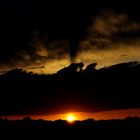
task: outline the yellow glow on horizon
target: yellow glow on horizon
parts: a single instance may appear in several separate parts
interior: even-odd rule
[[[69,123],[70,121],[70,123],[75,121],[76,119],[74,115],[72,114],[68,114],[67,118],[66,119]]]
[[[29,116],[25,115],[20,115],[2,116],[2,118],[8,118],[10,120],[21,120],[25,117],[26,117],[30,116],[33,120],[37,120],[40,119],[52,121],[59,120],[65,120],[69,122],[70,124],[72,121],[71,122],[68,120],[73,120],[73,122],[77,120],[81,121],[84,120],[91,118],[97,120],[101,120],[118,119],[123,119],[129,116],[133,117],[137,116],[140,117],[140,108],[134,108],[132,109],[124,109],[116,110],[112,110],[97,112],[76,112],[60,114],[48,115],[27,115]],[[69,117],[72,116],[74,117]]]

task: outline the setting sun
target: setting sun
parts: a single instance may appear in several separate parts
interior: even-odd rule
[[[75,116],[71,114],[69,114],[66,119],[68,122],[72,122],[75,121]]]

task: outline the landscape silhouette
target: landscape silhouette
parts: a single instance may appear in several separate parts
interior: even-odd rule
[[[69,134],[69,138],[88,138],[88,139],[92,137],[97,138],[112,138],[112,136],[118,139],[119,138],[137,138],[138,135],[139,137],[140,122],[140,118],[136,117],[128,117],[124,119],[120,119],[104,120],[95,121],[94,119],[89,119],[81,121],[76,121],[72,123],[70,123],[65,120],[48,121],[42,120],[33,120],[29,117],[22,118],[24,119],[22,120],[15,120],[1,119],[0,122],[0,129],[2,133],[0,134],[8,134],[3,137],[6,138],[9,133],[13,138],[17,138],[18,136],[22,136],[22,138],[26,137],[30,138],[38,138],[36,137],[43,138],[57,138],[62,138],[60,139],[66,138]]]

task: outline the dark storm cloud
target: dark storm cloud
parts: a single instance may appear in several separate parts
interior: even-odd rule
[[[132,15],[140,15],[136,11],[134,7],[128,8],[127,4],[122,2],[114,6],[117,9],[121,8],[124,13],[112,11],[103,11],[95,14],[102,9],[101,3],[99,1],[99,6],[87,4],[88,5],[79,3],[74,7],[69,5],[66,0],[66,6],[54,3],[50,7],[36,2],[36,6],[32,8],[32,6],[26,9],[26,3],[23,7],[15,4],[14,8],[8,3],[9,7],[7,8],[8,14],[4,12],[0,27],[1,31],[0,58],[0,72],[2,73],[10,69],[21,68],[27,71],[31,71],[35,73],[53,73],[70,64],[70,60],[83,62],[87,65],[91,63],[97,62],[99,67],[107,66],[126,61],[140,60],[140,37],[139,39],[140,24],[139,19],[136,21],[130,18],[128,13],[132,13]],[[53,75],[44,75],[44,77],[37,75],[34,77],[17,70],[11,74],[9,80],[1,80],[1,91],[3,91],[0,95],[0,114],[26,114],[31,113],[35,114],[44,113],[48,114],[53,112],[54,113],[66,112],[70,110],[75,111],[96,111],[115,108],[132,107],[140,107],[139,95],[137,91],[139,86],[136,81],[140,76],[135,73],[136,71],[131,76],[124,71],[119,72],[119,74],[123,73],[125,75],[117,75],[118,71],[113,74],[114,70],[106,69],[96,71],[90,64],[91,75],[83,72],[83,76],[87,77],[87,81],[81,78],[81,73],[77,73],[77,69],[73,66],[63,71]],[[32,39],[31,34],[36,30],[47,33],[48,33],[48,36],[36,33]],[[92,16],[94,20],[89,28],[88,25]],[[109,7],[110,2],[103,1]],[[12,78],[14,74],[20,75]],[[24,81],[19,79],[24,76]],[[87,27],[87,34],[84,32]],[[101,75],[97,75],[98,71]],[[4,78],[8,78],[7,74]],[[112,77],[115,80],[111,81]],[[93,78],[93,81],[88,80]],[[127,77],[125,80],[122,78]]]
[[[5,60],[1,61],[0,66],[1,64],[1,70],[3,71],[7,71],[11,69],[17,68],[21,68],[27,71],[30,71],[38,73],[51,73],[55,72],[63,67],[67,66],[70,62],[69,57],[69,43],[68,41],[63,39],[54,41],[47,40],[45,37],[41,37],[35,36],[29,42],[28,40],[28,45],[25,47],[18,49],[18,51],[13,52],[13,56],[12,57],[8,56],[7,57]]]
[[[122,41],[122,42],[133,41],[133,39],[138,38],[140,37],[138,33],[139,33],[140,29],[140,24],[139,22],[135,22],[131,20],[127,14],[119,13],[114,12],[116,11],[108,10],[110,11],[104,10],[106,11],[102,11],[100,14],[93,18],[93,21],[91,26],[89,27],[88,32],[87,41],[88,39],[91,44],[91,45],[95,45],[93,46],[98,48],[96,49],[105,49],[113,46],[110,45],[114,43],[114,42],[116,43]]]
[[[139,48],[140,42],[140,33],[139,35],[140,29],[140,22],[132,20],[128,14],[124,13],[120,13],[110,10],[105,10],[100,12],[97,16],[93,18],[93,21],[91,25],[87,30],[87,34],[83,40],[80,44],[78,51],[77,61],[81,61],[88,64],[93,62],[97,62],[99,64],[98,67],[101,67],[114,64],[128,61],[135,60],[139,61],[140,59],[140,46]],[[125,57],[119,57],[123,55]]]
[[[127,63],[116,65],[106,68],[98,70],[95,70],[95,64],[89,66],[83,71],[78,71],[82,64],[73,64],[68,67],[63,69],[56,74],[52,75],[33,75],[20,70],[15,70],[10,72],[5,75],[0,76],[1,90],[3,94],[0,95],[0,115],[33,114],[45,114],[71,112],[82,112],[93,112],[105,110],[119,109],[140,107],[140,95],[138,94],[139,90],[139,83],[136,81],[140,79],[140,74],[139,72],[140,68],[140,64],[136,62],[131,63]]]
[[[2,39],[0,49],[0,62],[1,72],[9,70],[15,68],[22,68],[28,71],[31,71],[39,73],[53,73],[64,67],[69,65],[72,62],[77,62],[81,61],[87,64],[95,62],[98,62],[100,67],[126,61],[133,60],[139,60],[139,20],[135,21],[129,17],[128,13],[131,13],[136,16],[136,10],[131,7],[134,10],[132,11],[123,6],[124,10],[124,13],[112,11],[102,10],[103,8],[107,8],[106,6],[110,2],[96,1],[94,5],[87,3],[87,4],[69,5],[56,4],[52,3],[51,5],[43,3],[39,3],[39,4],[35,2],[35,6],[31,6],[31,2],[23,1],[14,3],[14,11],[11,6],[7,9],[8,13],[4,12],[6,15],[3,15],[1,22],[1,33]],[[34,33],[36,34],[32,41],[30,41],[32,37],[33,31],[39,30],[41,33],[38,38],[38,33]],[[90,22],[93,16],[93,20],[89,28]],[[118,4],[114,9],[117,9]],[[98,13],[97,11],[103,11]],[[8,18],[5,20],[5,16]],[[123,55],[125,57],[119,57]],[[102,8],[102,3],[104,3]],[[48,36],[44,35],[47,34]]]

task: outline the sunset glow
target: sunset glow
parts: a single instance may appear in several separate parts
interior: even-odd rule
[[[72,122],[75,121],[75,116],[71,114],[69,114],[66,119],[68,122]]]
[[[91,118],[97,120],[101,120],[118,119],[123,119],[129,116],[133,117],[137,116],[140,117],[140,109],[124,109],[120,110],[115,110],[105,111],[89,113],[88,111],[88,113],[84,112],[76,112],[69,114],[61,114],[45,115],[28,115],[34,120],[40,119],[53,121],[61,119],[61,120],[65,120],[69,122],[72,122],[76,120],[81,120],[79,121],[85,120],[89,118]],[[20,116],[4,116],[1,118],[6,118],[10,120],[21,120],[26,117],[29,117],[26,115],[20,115],[22,116],[18,115]]]

